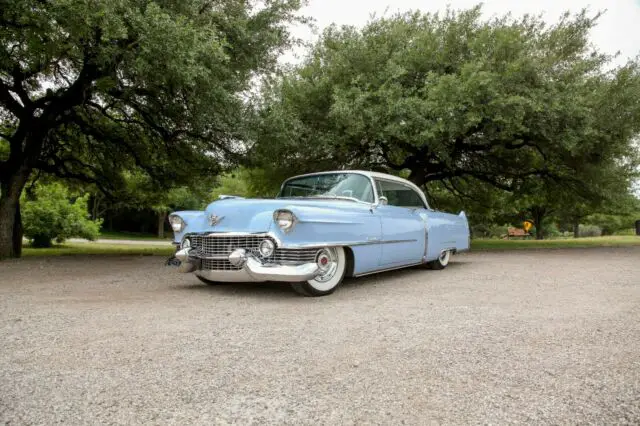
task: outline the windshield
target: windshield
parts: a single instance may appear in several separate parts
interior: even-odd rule
[[[331,173],[323,174],[313,175],[292,179],[286,182],[277,198],[336,198],[353,199],[373,204],[374,200],[373,189],[370,181],[366,176],[353,173]]]

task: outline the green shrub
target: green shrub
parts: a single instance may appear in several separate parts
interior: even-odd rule
[[[507,234],[507,230],[508,226],[506,225],[481,224],[471,225],[471,232],[473,238],[499,238]]]
[[[592,237],[598,237],[602,235],[602,229],[599,227],[595,225],[579,225],[579,229],[578,234],[579,238]]]
[[[59,183],[44,185],[36,185],[33,199],[23,199],[21,209],[25,236],[30,239],[33,247],[49,247],[54,239],[59,243],[68,238],[77,237],[92,240],[98,238],[102,219],[96,220],[90,220],[88,210],[88,194],[71,201],[67,188]]]
[[[625,229],[614,232],[614,235],[619,236],[632,236],[636,235],[636,231],[635,228],[628,228],[630,229]]]
[[[556,223],[551,222],[547,224],[544,228],[545,239],[546,238],[557,238],[563,236],[563,234],[559,229]]]
[[[617,232],[632,228],[634,228],[634,222],[638,219],[637,215],[617,215],[595,214],[586,218],[585,223],[589,225],[596,225],[602,229],[602,235],[613,235]]]

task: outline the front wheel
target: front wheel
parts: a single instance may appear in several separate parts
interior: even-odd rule
[[[450,249],[446,251],[443,251],[437,259],[433,261],[427,263],[427,266],[431,269],[437,270],[441,270],[445,268],[448,264],[450,259],[451,253]]]
[[[316,257],[316,261],[318,265],[322,265],[320,274],[313,279],[300,283],[292,283],[291,285],[294,290],[303,296],[312,297],[324,296],[333,293],[343,280],[347,270],[347,256],[343,247],[331,247],[319,251]]]

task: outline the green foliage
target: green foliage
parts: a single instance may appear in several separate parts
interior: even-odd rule
[[[24,256],[69,256],[78,255],[82,256],[91,255],[96,255],[103,256],[110,255],[121,256],[125,255],[134,256],[169,256],[175,253],[175,248],[170,245],[144,244],[144,241],[139,244],[114,244],[91,242],[93,243],[75,242],[58,245],[54,245],[48,248],[25,248],[24,252]]]
[[[0,0],[0,104],[1,138],[9,141],[10,155],[0,155],[0,183],[3,189],[0,208],[0,258],[17,255],[15,247],[9,242],[21,241],[19,222],[14,225],[19,197],[33,170],[93,184],[104,193],[115,194],[128,184],[123,170],[147,174],[155,185],[170,188],[189,185],[194,176],[212,177],[228,166],[232,166],[247,149],[242,141],[249,140],[247,120],[251,109],[244,100],[255,76],[274,71],[279,52],[294,43],[287,25],[305,20],[296,16],[301,0],[227,0],[213,1],[178,0],[156,1],[126,0],[75,0],[53,1],[29,0]],[[172,200],[160,200],[161,205],[170,205]]]
[[[363,168],[407,174],[414,183],[425,185],[435,205],[455,210],[470,208],[470,220],[487,224],[512,211],[520,219],[536,217],[539,237],[544,236],[544,224],[554,212],[576,210],[573,216],[589,214],[611,194],[626,192],[639,159],[631,144],[640,130],[640,71],[636,60],[613,70],[608,56],[593,50],[588,36],[599,18],[583,12],[565,16],[551,27],[537,17],[483,19],[480,6],[469,10],[439,14],[407,13],[373,20],[362,29],[334,26],[326,30],[304,63],[281,78],[267,81],[256,128],[254,162],[277,180],[298,173],[339,168]],[[504,191],[515,193],[511,199]]]
[[[628,229],[624,229],[614,232],[614,234],[612,235],[619,236],[636,236],[636,229],[634,228],[630,228]]]
[[[249,175],[248,171],[244,169],[237,169],[233,171],[223,174],[218,177],[217,184],[214,189],[210,193],[210,197],[211,201],[217,200],[220,195],[227,195],[243,197],[250,197],[253,195],[250,188]]]
[[[599,226],[593,225],[580,225],[578,231],[578,235],[580,238],[595,237],[599,237],[603,234],[602,230]]]
[[[243,138],[246,106],[237,94],[248,89],[253,74],[272,70],[280,49],[292,42],[285,24],[300,19],[293,14],[300,6],[299,0],[280,0],[265,3],[228,0],[206,4],[194,1],[142,2],[135,0],[89,2],[82,0],[43,2],[36,0],[0,1],[2,27],[0,45],[14,47],[0,55],[0,72],[15,84],[3,84],[3,109],[9,113],[9,121],[15,128],[11,138],[24,136],[19,130],[30,127],[38,106],[53,119],[40,121],[53,130],[44,142],[44,152],[49,160],[37,166],[60,175],[98,181],[105,190],[117,183],[120,170],[137,166],[166,183],[193,173],[211,174],[218,168],[220,160],[234,161],[242,150],[235,141]],[[9,97],[18,97],[24,106],[11,102]],[[58,122],[53,118],[64,114],[68,117]],[[53,88],[44,91],[43,82]],[[61,164],[59,158],[73,159]]]
[[[563,234],[559,229],[556,223],[555,222],[551,222],[546,226],[545,231],[545,236],[549,238],[556,238],[562,236],[563,236]]]
[[[471,246],[472,250],[503,250],[526,249],[561,249],[591,247],[621,247],[640,246],[640,238],[631,236],[619,236],[613,237],[603,237],[559,239],[548,240],[518,239],[505,240],[499,239],[479,239],[473,240]]]
[[[23,200],[22,214],[24,223],[25,236],[32,240],[33,247],[49,247],[54,239],[59,243],[69,238],[76,237],[93,240],[98,237],[102,220],[89,220],[88,205],[89,193],[77,198],[71,202],[68,190],[59,182],[46,185],[36,185],[33,199],[27,199]]]
[[[271,175],[264,169],[240,167],[232,171],[219,176],[215,188],[210,192],[211,200],[215,200],[221,195],[233,195],[245,197],[273,198],[279,190],[284,177],[275,176]]]
[[[617,215],[603,214],[599,213],[591,215],[585,219],[585,224],[596,226],[600,228],[602,232],[602,235],[613,235],[620,231],[636,227],[635,226],[635,221],[640,219],[640,213],[625,215]]]

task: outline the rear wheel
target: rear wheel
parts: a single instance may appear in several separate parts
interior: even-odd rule
[[[437,259],[433,261],[427,263],[427,266],[431,269],[437,270],[441,270],[445,268],[448,264],[450,259],[451,253],[450,249],[446,251],[443,251]]]
[[[343,247],[332,247],[321,250],[316,257],[317,264],[322,265],[321,272],[315,279],[300,283],[292,283],[291,285],[294,290],[302,295],[310,297],[315,297],[327,295],[333,293],[343,280],[346,274],[347,268],[347,256]]]

